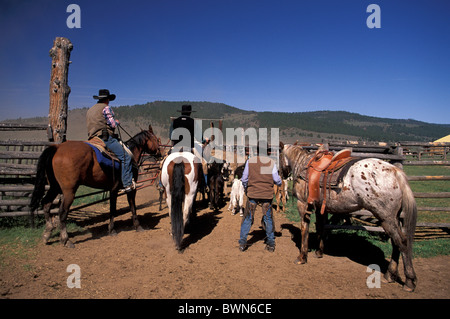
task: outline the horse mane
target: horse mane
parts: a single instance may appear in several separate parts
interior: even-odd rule
[[[150,138],[151,134],[149,131],[143,130],[141,132],[132,137],[127,141],[125,143],[130,149],[131,150],[135,149],[137,147],[142,145]]]
[[[289,165],[291,168],[293,177],[296,178],[300,176],[300,172],[305,169],[306,169],[306,165],[309,157],[309,152],[301,147],[296,145],[286,145],[286,150],[284,151],[283,152],[288,159],[289,161]]]

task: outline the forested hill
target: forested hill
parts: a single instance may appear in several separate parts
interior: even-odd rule
[[[278,122],[281,128],[295,126],[304,130],[330,134],[338,134],[355,136],[363,140],[380,141],[433,141],[450,133],[450,125],[443,125],[427,123],[410,119],[393,119],[373,117],[342,111],[319,111],[315,112],[289,113],[279,113],[265,112],[257,114],[262,126],[272,122]]]
[[[178,102],[156,101],[140,105],[114,107],[113,102],[113,109],[122,124],[130,133],[134,134],[151,123],[157,133],[164,141],[169,135],[170,117],[180,116],[180,111],[182,104],[191,104],[196,112],[192,114],[194,118],[211,119],[223,119],[223,128],[251,127],[260,128],[280,128],[280,139],[287,142],[299,141],[310,142],[319,142],[327,140],[358,140],[391,142],[406,141],[433,141],[450,134],[450,124],[433,124],[407,119],[393,119],[373,117],[341,111],[293,112],[295,113],[246,111],[222,103],[202,102]],[[70,139],[85,139],[87,135],[85,119],[87,108],[80,109],[70,109],[68,119],[68,133]],[[40,118],[18,119],[12,122],[44,124],[49,122],[47,117]],[[204,123],[202,128],[206,129],[208,124]]]
[[[325,136],[336,134],[355,137],[362,140],[383,141],[432,141],[450,134],[450,125],[434,124],[408,119],[393,119],[373,117],[342,111],[296,112],[292,113],[280,112],[267,112],[245,111],[222,103],[200,102],[175,102],[155,101],[144,105],[124,106],[115,108],[115,112],[123,119],[131,120],[139,118],[147,118],[153,123],[168,128],[170,116],[178,116],[182,104],[191,104],[196,112],[192,115],[197,118],[214,119],[223,118],[225,127],[279,127],[281,133],[285,130],[298,130],[304,132],[311,132],[315,137],[317,132]]]

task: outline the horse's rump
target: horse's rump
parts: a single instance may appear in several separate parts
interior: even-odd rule
[[[181,243],[184,233],[184,228],[188,222],[198,185],[199,177],[199,172],[201,172],[201,164],[196,162],[195,157],[192,153],[182,152],[173,152],[165,160],[162,166],[161,181],[166,191],[168,205],[170,202],[169,209],[169,214],[171,218],[172,230],[172,235],[177,249],[181,251]]]

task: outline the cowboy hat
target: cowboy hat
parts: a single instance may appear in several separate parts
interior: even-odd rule
[[[111,101],[115,100],[116,96],[115,94],[110,94],[109,90],[105,89],[100,89],[99,92],[98,96],[94,95],[93,98],[99,100],[108,98],[107,99],[110,101]]]
[[[192,110],[192,106],[190,105],[182,105],[182,110],[178,110],[178,112],[186,113],[195,112],[197,112]]]

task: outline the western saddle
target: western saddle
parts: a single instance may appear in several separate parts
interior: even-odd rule
[[[344,174],[335,174],[339,171],[347,164],[356,158],[351,156],[352,149],[344,149],[336,153],[325,150],[318,150],[308,163],[307,168],[308,194],[307,203],[309,204],[315,204],[319,203],[321,198],[320,188],[324,189],[322,195],[323,199],[321,207],[321,214],[324,213],[326,205],[326,194],[327,184],[329,189],[331,188],[331,181],[333,176],[335,176],[334,180],[337,185],[338,179]]]
[[[111,160],[119,162],[119,160],[115,153],[114,153],[106,147],[106,145],[104,141],[100,138],[96,136],[95,136],[86,141],[86,142],[95,147],[100,151],[102,155]]]

